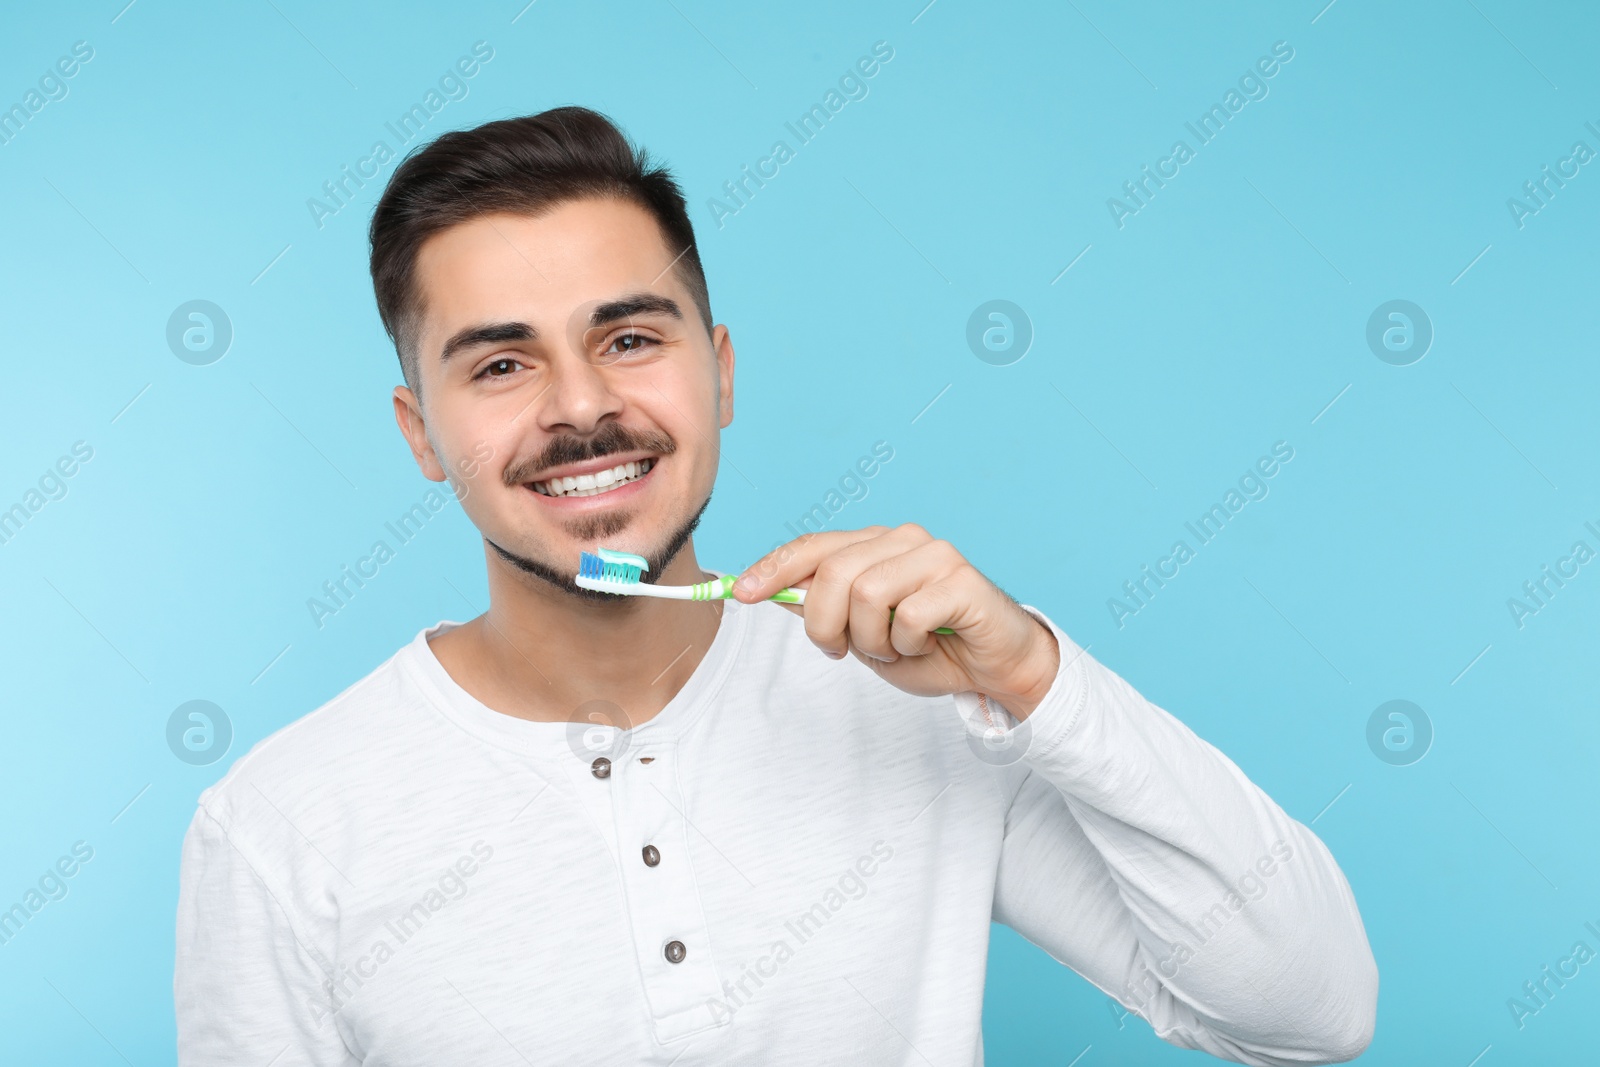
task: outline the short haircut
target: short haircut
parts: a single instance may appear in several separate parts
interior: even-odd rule
[[[395,348],[408,386],[420,396],[419,338],[425,306],[414,275],[418,251],[430,236],[479,216],[500,212],[536,217],[567,201],[614,197],[638,205],[654,217],[675,260],[674,268],[691,294],[708,331],[713,327],[706,281],[682,191],[668,169],[653,163],[645,149],[635,147],[607,117],[588,108],[569,106],[446,133],[407,155],[392,175],[374,211],[369,230],[370,268],[379,315]]]

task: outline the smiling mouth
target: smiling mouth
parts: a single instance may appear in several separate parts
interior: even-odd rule
[[[529,483],[534,490],[542,495],[553,497],[578,497],[602,495],[642,478],[654,467],[656,460],[650,458],[624,463],[611,468],[570,477],[563,477]]]

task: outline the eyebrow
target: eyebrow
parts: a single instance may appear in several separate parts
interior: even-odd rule
[[[683,316],[680,306],[670,298],[640,291],[599,304],[590,312],[589,325],[593,328],[652,314],[664,315],[681,320]],[[464,328],[449,338],[442,347],[440,361],[446,362],[461,350],[482,345],[519,341],[533,341],[539,338],[538,330],[526,322],[500,322],[478,324]]]
[[[596,327],[649,314],[659,314],[682,320],[683,316],[678,303],[666,297],[646,292],[638,292],[598,305],[590,314],[590,327]]]
[[[446,362],[460,350],[486,344],[536,340],[539,332],[529,324],[521,322],[483,323],[467,327],[459,331],[446,341],[441,351],[441,362]]]

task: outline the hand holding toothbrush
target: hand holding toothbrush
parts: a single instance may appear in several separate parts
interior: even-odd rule
[[[782,604],[805,619],[806,635],[833,659],[850,652],[899,689],[925,697],[973,690],[991,695],[1019,720],[1031,713],[1049,689],[1059,669],[1060,651],[1052,632],[982,574],[946,541],[938,540],[917,524],[807,534],[775,549],[745,571],[732,588],[733,597],[746,604],[768,599],[781,588],[805,589],[804,605]],[[935,633],[942,626],[952,631],[949,637]]]

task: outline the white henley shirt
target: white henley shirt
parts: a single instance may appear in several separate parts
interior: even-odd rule
[[[832,662],[805,638],[802,619],[773,604],[726,603],[713,643],[686,684],[655,718],[630,729],[520,720],[478,703],[445,672],[426,639],[460,623],[440,622],[326,705],[259,742],[202,796],[182,849],[175,987],[180,1065],[423,1067],[551,1064],[982,1065],[981,1009],[991,920],[1006,924],[1145,1020],[1166,1042],[1251,1064],[1322,1063],[1354,1057],[1371,1040],[1378,975],[1351,889],[1323,842],[1264,795],[1230,760],[1081,649],[1037,609],[1060,643],[1061,669],[1043,703],[1021,724],[975,694],[927,699],[898,691],[852,657]]]

